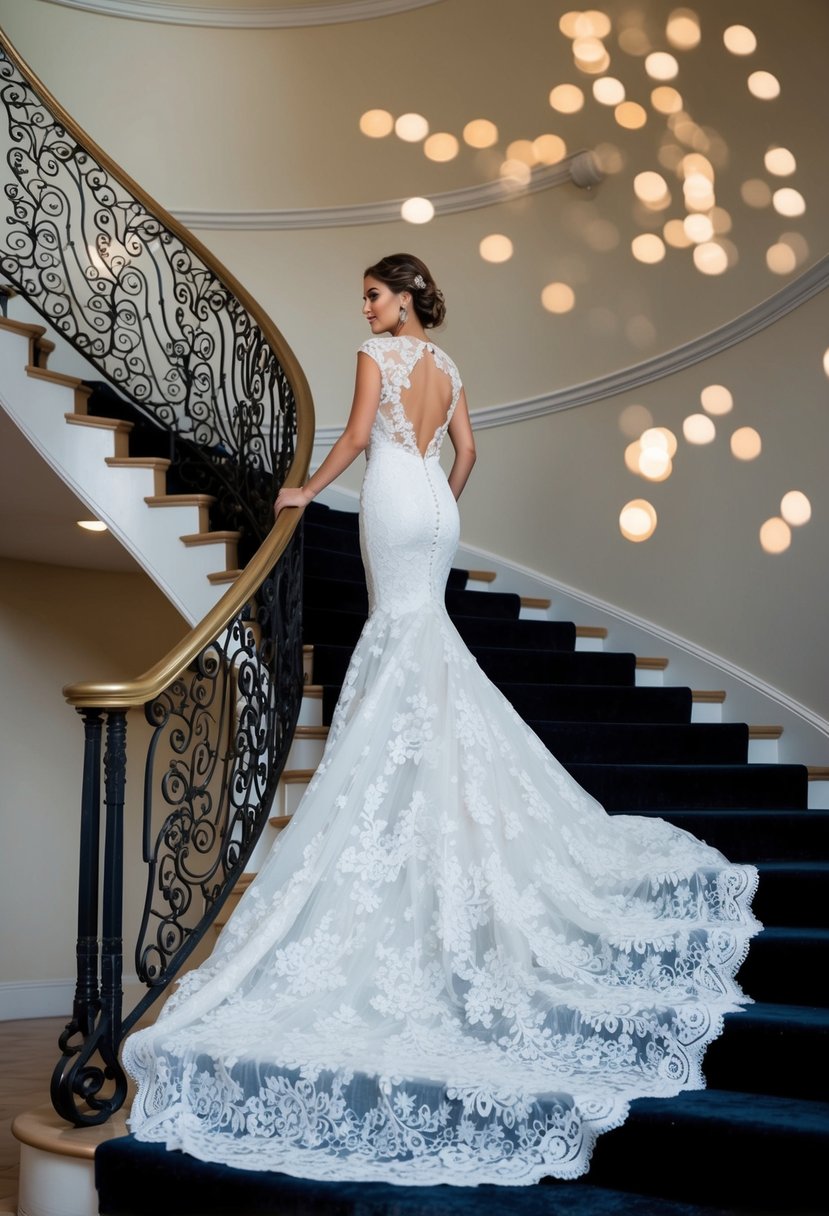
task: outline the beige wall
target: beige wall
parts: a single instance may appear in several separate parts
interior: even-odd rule
[[[671,134],[652,110],[642,131],[622,132],[607,109],[591,101],[573,118],[556,115],[546,101],[551,84],[576,80],[589,92],[591,80],[578,74],[545,0],[453,0],[382,20],[318,28],[246,31],[148,24],[98,16],[41,3],[0,0],[0,20],[21,51],[77,119],[163,203],[172,209],[239,210],[329,206],[424,194],[482,182],[496,171],[491,157],[466,150],[448,166],[427,162],[418,146],[362,138],[356,125],[362,111],[373,106],[423,112],[434,128],[457,132],[468,119],[485,115],[500,124],[502,152],[509,140],[555,130],[574,149],[610,141],[620,149],[625,164],[589,197],[570,185],[415,227],[401,223],[285,232],[203,230],[200,235],[268,308],[299,355],[314,390],[320,424],[337,426],[347,417],[356,347],[366,334],[359,313],[360,269],[388,249],[410,246],[432,263],[446,291],[451,315],[441,340],[458,360],[474,409],[516,401],[611,372],[701,335],[761,302],[825,254],[829,212],[825,72],[829,8],[822,0],[757,0],[725,16],[720,0],[698,0],[704,42],[694,51],[680,52],[677,85],[717,164],[717,203],[730,212],[736,263],[724,276],[706,277],[694,270],[688,251],[672,250],[659,266],[643,266],[629,255],[631,238],[683,213],[681,186],[658,159]],[[820,365],[827,342],[827,303],[820,296],[748,342],[635,393],[522,424],[479,431],[480,462],[463,503],[464,538],[625,608],[736,662],[820,714],[829,713],[821,608],[827,596],[825,521],[829,499],[818,467],[827,449],[827,382]],[[683,417],[699,408],[699,390],[716,381],[735,392],[735,413],[719,422],[717,442],[701,449],[682,444],[670,481],[652,486],[624,470],[618,413],[631,400],[647,405],[657,422],[680,432]],[[783,556],[763,554],[756,535],[788,489],[802,489],[812,499],[813,517]],[[799,188],[808,207],[797,220],[744,204],[740,185],[750,177]],[[634,546],[619,537],[619,507],[640,494],[654,502],[660,523],[652,540]],[[672,185],[673,206],[655,217],[634,204],[633,177],[643,169],[660,169]],[[630,97],[647,104],[650,87],[641,62],[611,43],[611,72],[624,81]],[[765,250],[785,233],[795,233],[804,248],[797,271],[782,277],[768,271]],[[758,51],[747,60],[729,56],[722,47],[722,29],[731,20],[744,20],[758,32]],[[728,436],[738,424],[757,427],[765,447],[759,461],[741,465],[729,455]],[[556,318],[540,308],[539,292],[553,278],[573,284],[578,306]],[[478,258],[478,240],[492,230],[511,235],[516,256],[500,267]],[[763,168],[768,145],[787,145],[798,159],[794,178],[775,181]],[[783,91],[774,103],[752,99],[745,78],[757,67],[776,72]],[[619,244],[607,253],[591,248],[589,234],[596,218],[616,226]],[[663,47],[664,4],[638,4],[654,46]],[[616,0],[604,6],[618,24],[631,5]]]
[[[3,843],[3,880],[0,886],[0,920],[4,926],[0,983],[67,979],[73,977],[77,910],[79,816],[83,745],[82,719],[63,701],[61,687],[79,679],[115,679],[139,674],[162,656],[186,630],[186,625],[151,581],[141,574],[110,573],[0,560],[0,683],[4,700],[3,729],[0,733],[1,813]],[[135,940],[143,891],[140,857],[141,768],[131,768],[126,815],[127,855],[125,933],[128,950]],[[138,759],[149,730],[139,712],[130,714],[127,735],[128,762]],[[131,958],[125,958],[125,971],[134,971]]]

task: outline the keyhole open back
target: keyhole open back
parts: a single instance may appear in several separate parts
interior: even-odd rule
[[[445,422],[453,401],[453,386],[450,376],[436,365],[434,353],[430,347],[425,345],[409,376],[409,386],[400,390],[400,402],[412,429],[419,454],[424,456],[436,433]]]

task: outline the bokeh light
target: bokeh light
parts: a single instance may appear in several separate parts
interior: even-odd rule
[[[653,171],[644,171],[635,176],[633,186],[635,195],[648,206],[660,209],[670,205],[671,198],[667,183],[662,175]]]
[[[790,150],[784,147],[772,146],[765,152],[764,161],[767,172],[777,176],[788,176],[796,171],[796,159]]]
[[[544,308],[548,311],[555,314],[562,314],[572,310],[575,303],[575,294],[571,286],[565,283],[557,281],[547,284],[543,289],[541,295],[541,301]]]
[[[401,216],[407,222],[415,224],[421,224],[429,222],[434,217],[434,207],[429,199],[422,197],[412,197],[405,200],[401,207]]]
[[[647,55],[651,48],[651,43],[645,31],[635,26],[630,26],[619,31],[618,38],[618,43],[621,49],[627,54],[638,57]]]
[[[607,54],[606,48],[600,39],[595,37],[577,37],[573,42],[572,49],[575,59],[582,64],[586,65],[595,64],[603,60]]]
[[[429,125],[425,117],[416,113],[407,113],[398,117],[394,125],[394,130],[398,137],[406,142],[418,142],[426,138],[429,132]]]
[[[729,52],[736,55],[747,55],[753,53],[757,45],[756,37],[751,29],[743,25],[734,24],[725,30],[723,36],[723,42]]]
[[[778,554],[788,549],[791,543],[791,530],[788,524],[782,519],[778,517],[772,517],[764,522],[759,531],[760,543],[764,551],[770,554]]]
[[[646,264],[656,264],[664,259],[666,252],[665,244],[659,236],[653,233],[643,233],[634,238],[631,243],[631,252],[636,260]]]
[[[455,158],[459,151],[459,142],[453,134],[443,132],[430,135],[424,142],[424,153],[430,159],[436,162],[446,162]]]
[[[645,59],[645,70],[652,79],[663,81],[672,79],[678,74],[679,66],[675,57],[668,52],[651,52]]]
[[[810,520],[812,512],[811,503],[807,496],[801,491],[794,490],[786,493],[781,500],[780,511],[784,520],[791,526],[802,526]]]
[[[500,167],[500,177],[506,182],[518,186],[525,186],[530,182],[532,174],[530,166],[523,161],[514,158],[504,160]]]
[[[694,246],[693,258],[695,266],[701,273],[713,276],[723,273],[728,267],[728,255],[725,248],[719,242],[705,242]]]
[[[507,147],[506,152],[506,160],[518,160],[530,167],[536,164],[536,156],[533,142],[527,139],[520,139],[511,142]]]
[[[741,196],[746,205],[759,209],[770,205],[772,198],[772,191],[768,184],[761,179],[748,179],[741,184],[740,190]]]
[[[595,100],[604,105],[615,106],[625,99],[625,88],[621,81],[613,77],[606,76],[593,81],[592,90]]]
[[[481,149],[493,146],[498,141],[498,127],[488,119],[475,119],[465,125],[462,132],[464,141],[471,147]]]
[[[698,15],[692,10],[688,8],[678,8],[669,15],[666,25],[666,36],[669,43],[676,48],[682,50],[692,49],[700,43],[701,33]]]
[[[619,525],[622,535],[629,541],[636,543],[649,539],[653,534],[657,525],[657,517],[655,509],[647,500],[641,499],[630,500],[622,509],[619,518]]]
[[[666,480],[672,472],[672,461],[670,455],[664,448],[652,446],[644,447],[640,446],[640,451],[638,463],[639,472],[645,479],[658,482]]]
[[[546,133],[537,137],[532,143],[533,153],[536,161],[543,165],[552,165],[560,162],[567,155],[567,147],[565,141],[556,134]]]
[[[501,234],[490,234],[482,239],[479,244],[479,252],[482,259],[492,263],[501,263],[510,259],[513,254],[513,244],[508,236]]]
[[[552,108],[563,114],[577,113],[584,106],[584,93],[579,87],[572,84],[561,84],[553,88],[549,95],[549,103]]]
[[[703,388],[700,394],[700,399],[704,410],[710,415],[725,415],[733,409],[733,396],[726,386],[718,384],[712,384]]]
[[[640,104],[630,101],[624,101],[615,107],[614,114],[617,124],[626,129],[639,129],[647,123],[647,112]]]
[[[601,10],[585,10],[577,14],[574,26],[576,37],[591,37],[604,38],[611,32],[611,22],[609,16]]]
[[[762,443],[760,435],[754,428],[746,426],[735,430],[731,437],[730,443],[731,451],[735,458],[745,461],[756,459],[760,454],[762,449]]]
[[[683,107],[683,99],[680,93],[674,88],[670,86],[658,86],[652,90],[650,97],[651,103],[658,112],[668,115],[679,112]]]
[[[716,435],[716,429],[710,417],[705,414],[696,413],[686,417],[683,421],[683,434],[687,442],[693,445],[704,445],[713,441]]]
[[[641,447],[662,447],[672,458],[676,453],[679,444],[676,435],[667,427],[649,427],[644,430],[640,438]]]
[[[381,138],[390,134],[394,128],[394,120],[392,114],[383,109],[372,109],[362,114],[359,123],[360,132],[371,138]]]
[[[797,265],[797,257],[791,246],[785,243],[778,242],[768,248],[765,255],[766,265],[772,273],[783,275],[793,272]]]
[[[683,221],[683,229],[690,243],[697,244],[712,240],[713,232],[713,225],[709,217],[701,213],[695,213],[685,217]]]
[[[749,90],[754,97],[763,100],[771,100],[780,95],[780,83],[772,73],[765,71],[757,71],[749,75],[747,83]]]
[[[783,187],[773,192],[772,203],[775,210],[781,215],[788,217],[795,217],[804,213],[806,209],[805,201],[800,192],[790,187]]]
[[[675,248],[688,248],[693,242],[686,232],[683,221],[675,218],[666,222],[662,229],[664,239],[667,244]]]
[[[620,242],[620,235],[618,227],[609,220],[595,219],[585,226],[583,234],[584,240],[590,247],[598,252],[608,252],[618,246]]]
[[[639,436],[653,424],[653,417],[650,410],[642,404],[636,403],[624,407],[619,417],[619,428],[622,433],[629,437]]]

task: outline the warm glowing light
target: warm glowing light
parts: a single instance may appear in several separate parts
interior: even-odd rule
[[[725,30],[723,36],[723,42],[729,52],[736,55],[747,55],[753,53],[756,48],[757,42],[756,37],[750,28],[743,25],[732,25]]]
[[[670,204],[670,193],[666,182],[662,175],[653,171],[646,171],[636,175],[633,184],[634,192],[639,199],[649,205],[662,207]]]
[[[640,129],[647,121],[647,113],[644,108],[636,102],[624,101],[615,108],[614,115],[618,124],[625,129]]]
[[[566,156],[567,150],[565,141],[556,134],[543,134],[535,139],[532,143],[533,153],[537,162],[543,165],[551,165],[559,162]]]
[[[684,231],[690,242],[698,244],[711,240],[714,231],[712,222],[709,217],[700,213],[695,213],[685,217],[682,222]]]
[[[713,165],[709,159],[698,152],[683,154],[681,165],[682,174],[686,179],[696,174],[710,183],[714,182],[715,174]]]
[[[640,474],[645,478],[652,481],[662,481],[667,479],[672,471],[672,463],[670,455],[664,448],[651,446],[645,448],[641,446],[638,465]]]
[[[601,61],[607,53],[606,49],[601,40],[595,37],[578,37],[574,40],[572,49],[575,58],[585,64],[597,63]]]
[[[650,97],[651,103],[658,112],[665,114],[671,114],[680,111],[683,107],[683,100],[681,94],[674,88],[670,86],[658,86],[652,90]]]
[[[639,436],[652,425],[653,419],[651,412],[643,405],[636,403],[625,407],[619,417],[619,428],[622,433],[629,437]],[[635,446],[640,446],[637,439]]]
[[[771,554],[778,554],[788,549],[791,543],[791,530],[786,522],[778,517],[772,517],[764,522],[759,531],[760,543],[764,551]]]
[[[658,235],[651,233],[643,233],[634,238],[631,243],[631,250],[636,260],[646,264],[654,264],[663,260],[666,253],[666,248],[664,243]]]
[[[625,53],[635,56],[644,56],[650,51],[651,45],[648,37],[644,30],[634,27],[630,27],[619,32],[618,39],[619,46]]]
[[[711,418],[704,414],[695,413],[686,417],[683,422],[683,434],[687,442],[694,445],[704,445],[714,441],[716,430]]]
[[[605,52],[602,58],[598,60],[587,62],[577,58],[574,61],[577,68],[586,75],[598,75],[606,72],[610,65],[610,58],[609,53]]]
[[[735,430],[731,437],[730,444],[732,454],[738,459],[746,461],[755,459],[760,453],[762,449],[762,442],[759,434],[753,427],[743,427]]]
[[[536,163],[536,156],[533,142],[526,139],[520,139],[512,142],[507,146],[506,153],[507,160],[517,160],[522,162],[531,167]]]
[[[381,138],[390,134],[394,127],[394,120],[392,114],[382,109],[374,109],[365,112],[360,119],[359,126],[362,133],[371,138]]]
[[[422,197],[413,197],[404,201],[401,207],[401,216],[407,222],[415,224],[421,224],[429,222],[434,217],[434,207],[430,200]]]
[[[703,409],[710,415],[723,415],[729,413],[733,407],[733,397],[731,393],[725,386],[718,384],[707,385],[701,392],[700,398]]]
[[[779,239],[780,243],[787,245],[791,248],[795,255],[798,264],[804,261],[809,256],[809,246],[807,241],[801,233],[793,232],[786,232],[781,234]]]
[[[740,191],[742,199],[747,205],[757,209],[766,207],[771,203],[772,195],[771,189],[767,183],[761,179],[748,179],[741,184]]]
[[[805,212],[806,208],[805,200],[800,192],[790,187],[783,187],[773,192],[772,201],[774,209],[780,214],[787,217],[799,216]]]
[[[687,175],[683,183],[683,193],[686,207],[697,211],[706,210],[713,206],[716,201],[711,182],[703,173],[694,172]]]
[[[672,79],[678,74],[679,66],[675,57],[667,52],[653,52],[645,58],[645,70],[652,79],[663,81]]]
[[[777,176],[788,176],[796,171],[796,159],[789,149],[778,146],[773,146],[768,149],[764,157],[764,163],[768,172]]]
[[[585,242],[593,249],[600,252],[607,252],[617,247],[620,241],[620,234],[618,228],[609,220],[597,219],[590,222],[585,228],[583,233]]]
[[[783,275],[791,273],[797,267],[797,257],[790,245],[779,242],[767,248],[765,258],[767,267],[773,273]]]
[[[607,14],[599,10],[586,10],[578,14],[576,20],[574,28],[577,37],[589,37],[604,38],[611,32],[611,21]]]
[[[719,235],[724,234],[730,231],[732,227],[732,220],[729,212],[724,208],[716,206],[709,212],[709,218],[711,221],[714,233]]]
[[[628,470],[638,476],[641,476],[639,464],[642,449],[638,440],[634,440],[633,442],[629,443],[625,449],[624,456],[624,461]]]
[[[757,99],[768,100],[776,98],[780,92],[780,83],[773,74],[766,71],[757,71],[749,75],[747,83],[749,90]]]
[[[602,104],[615,106],[625,99],[625,88],[621,81],[613,77],[604,76],[594,81],[592,87],[593,97]]]
[[[79,527],[89,532],[100,533],[107,531],[108,527],[104,522],[97,520],[80,520],[76,522]]]
[[[508,159],[503,161],[500,167],[500,175],[502,179],[509,183],[520,186],[526,185],[530,182],[532,174],[530,166],[523,161],[515,159]]]
[[[498,127],[488,119],[475,119],[466,124],[462,132],[464,140],[469,146],[480,149],[490,147],[498,141]]]
[[[667,244],[675,248],[688,248],[693,242],[685,230],[684,221],[675,218],[666,222],[663,228],[663,237]]]
[[[705,242],[694,246],[693,258],[696,268],[702,273],[714,276],[722,273],[728,268],[728,254],[721,244],[714,242]]]
[[[619,521],[620,530],[625,539],[635,543],[645,541],[652,535],[657,525],[657,517],[654,507],[645,499],[636,499],[627,503],[620,512]]]
[[[829,378],[829,347],[824,351],[823,358],[823,364],[824,372]]]
[[[792,526],[802,526],[811,519],[812,510],[810,501],[806,495],[800,491],[793,490],[786,493],[781,500],[780,508],[783,519]]]
[[[415,113],[407,113],[398,117],[394,125],[395,132],[399,138],[407,142],[418,142],[426,137],[429,132],[429,125],[427,121],[422,115]]]
[[[682,50],[691,49],[699,44],[701,38],[701,34],[698,15],[692,10],[687,8],[681,8],[673,11],[669,16],[666,26],[666,36],[669,43],[676,48]]]
[[[574,113],[582,109],[584,102],[584,95],[582,90],[577,86],[570,84],[563,84],[554,87],[549,94],[549,103],[551,107],[561,113],[566,114]]]
[[[725,237],[719,237],[716,242],[724,252],[727,260],[728,267],[736,266],[739,260],[739,255],[738,250],[735,244]]]
[[[618,173],[625,167],[625,156],[622,150],[614,144],[607,142],[602,142],[593,147],[594,156],[602,172],[607,175]]]
[[[640,444],[643,450],[647,447],[661,447],[671,458],[676,454],[678,443],[676,436],[668,427],[649,427],[641,433]]]
[[[551,282],[543,288],[541,295],[541,303],[546,310],[556,314],[563,314],[573,309],[575,301],[575,294],[573,290],[568,284],[561,282]]]
[[[572,39],[577,36],[576,24],[582,15],[580,11],[575,10],[564,13],[559,20],[559,29],[564,36]]]
[[[459,142],[453,134],[443,132],[430,135],[424,142],[424,153],[430,159],[436,162],[446,162],[455,158],[459,151]]]
[[[513,243],[507,236],[500,234],[490,234],[481,240],[479,246],[479,252],[482,259],[492,263],[501,263],[510,259],[513,254]]]

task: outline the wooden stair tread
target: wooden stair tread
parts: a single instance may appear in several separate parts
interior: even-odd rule
[[[297,769],[293,770],[283,770],[280,780],[288,784],[295,784],[308,783],[316,770],[317,769]]]
[[[25,368],[27,375],[33,378],[44,380],[82,391],[87,395],[91,395],[92,390],[80,378],[30,364]]]
[[[696,702],[705,703],[721,703],[725,701],[727,693],[723,690],[692,690],[692,700]]]
[[[582,637],[601,638],[606,639],[608,635],[608,628],[600,626],[576,626],[576,637]]]
[[[157,495],[144,497],[145,504],[152,507],[199,506],[211,506],[217,501],[215,496],[203,494],[176,494],[174,495]]]
[[[829,765],[807,765],[808,780],[814,780],[829,781]]]
[[[227,583],[235,581],[244,572],[240,569],[234,569],[207,574],[207,579],[211,584],[215,585],[227,582]]]
[[[305,684],[303,687],[303,697],[307,697],[311,699],[321,699],[323,696],[323,686],[315,684]]]
[[[329,732],[329,727],[325,726],[310,726],[298,725],[295,729],[294,738],[305,739],[322,740],[327,739]]]
[[[105,429],[128,434],[132,431],[134,426],[133,422],[69,412],[64,415],[67,422],[73,425],[89,426],[94,428]]]
[[[779,725],[771,725],[749,724],[749,738],[756,739],[779,739],[783,733],[783,727]]]
[[[467,570],[468,579],[481,582],[493,582],[496,578],[496,572],[485,570]]]
[[[46,332],[45,327],[37,324],[24,322],[5,317],[0,317],[0,328],[16,333],[29,338],[41,338]],[[5,290],[5,284],[1,293],[10,295],[18,294],[12,289]]]
[[[128,468],[132,467],[139,468],[150,468],[165,471],[171,466],[171,460],[166,458],[150,457],[106,457],[105,462],[109,467],[124,468]]]
[[[219,530],[210,532],[202,532],[184,535],[180,538],[185,545],[192,546],[201,544],[237,542],[241,537],[241,532],[237,531],[224,531]]]
[[[636,656],[636,667],[640,669],[657,670],[664,670],[668,667],[669,661],[667,658],[655,657],[646,657]]]
[[[292,817],[291,815],[282,815],[280,816],[273,816],[269,818],[269,824],[273,827],[283,829],[290,821]]]
[[[543,597],[523,596],[519,596],[521,607],[529,608],[546,609],[551,608],[551,600]]]

